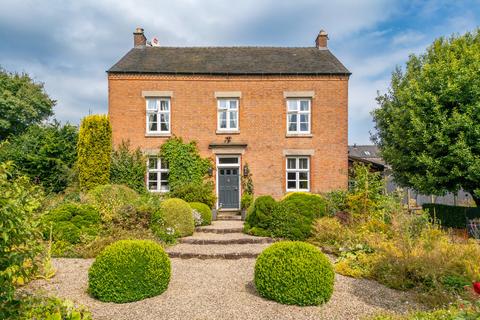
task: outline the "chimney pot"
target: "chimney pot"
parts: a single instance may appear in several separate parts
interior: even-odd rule
[[[316,40],[315,41],[316,47],[319,49],[325,49],[327,48],[328,38],[329,40],[328,35],[326,31],[322,29],[317,36]]]
[[[144,29],[138,26],[133,34],[134,38],[134,47],[142,47],[146,46],[146,40],[147,40],[144,34]]]

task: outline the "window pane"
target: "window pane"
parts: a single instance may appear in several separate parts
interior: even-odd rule
[[[149,175],[149,180],[150,182],[155,181],[157,181],[158,176],[156,172],[150,172]]]
[[[161,181],[160,186],[160,190],[163,191],[169,191],[169,186],[167,181]]]
[[[161,181],[166,181],[168,182],[169,173],[167,172],[162,172],[161,171],[160,176]]]
[[[296,167],[296,158],[288,158],[287,161],[287,168],[290,169],[295,169]]]
[[[294,172],[288,172],[287,175],[287,180],[295,180],[296,178],[296,173]]]
[[[157,158],[149,158],[149,169],[157,169]]]
[[[299,189],[308,189],[308,182],[306,181],[299,181]]]
[[[287,103],[288,107],[288,111],[297,111],[298,109],[297,104],[297,100],[288,100]]]
[[[306,172],[299,172],[299,180],[308,180],[308,173]]]
[[[148,99],[147,102],[147,110],[152,111],[157,111],[157,99]]]
[[[238,164],[238,158],[219,158],[219,164]]]
[[[296,189],[296,181],[288,181],[287,184],[287,188],[290,189]]]
[[[151,190],[157,190],[157,185],[158,185],[156,181],[149,181],[148,189]]]
[[[231,111],[230,114],[230,128],[233,129],[237,129],[237,112],[235,111]]]
[[[220,109],[226,109],[227,105],[227,101],[224,99],[219,99],[218,102],[219,100],[219,104],[218,104]]]
[[[163,169],[168,169],[168,165],[166,161],[164,159],[160,158],[160,162],[162,170]]]
[[[237,109],[237,100],[230,100],[230,109]]]
[[[300,122],[303,122],[308,123],[309,118],[308,114],[300,114]]]
[[[303,132],[308,132],[308,123],[300,123],[300,131]]]
[[[225,111],[221,111],[223,112],[220,112],[220,128],[224,129],[225,128],[227,127],[227,119],[226,121],[227,113]]]
[[[309,109],[309,101],[305,100],[301,100],[300,103],[300,111],[308,111]]]
[[[169,101],[167,100],[160,100],[160,111],[168,111],[169,109]]]
[[[167,132],[169,131],[168,124],[169,123],[165,123],[163,121],[160,125],[160,131],[167,131]]]
[[[306,158],[300,158],[299,161],[299,168],[302,169],[308,169],[308,159]]]
[[[237,169],[232,169],[232,173],[233,175],[237,175]]]
[[[149,129],[149,131],[157,131],[158,129],[157,123],[155,122],[150,122]]]

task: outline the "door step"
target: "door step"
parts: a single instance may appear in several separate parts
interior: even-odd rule
[[[219,211],[217,214],[216,220],[241,220],[241,215],[240,211]]]
[[[224,220],[222,221],[215,221],[212,225],[208,226],[197,227],[195,232],[210,233],[224,234],[229,233],[242,233],[243,229],[243,222],[238,220]]]

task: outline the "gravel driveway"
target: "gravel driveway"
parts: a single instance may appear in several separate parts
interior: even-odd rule
[[[187,319],[201,320],[212,319],[328,319],[361,319],[367,315],[385,310],[403,312],[415,306],[410,302],[413,298],[406,293],[389,289],[373,281],[355,279],[336,275],[333,298],[325,305],[318,307],[302,307],[282,305],[259,297],[256,292],[252,283],[255,259],[224,260],[214,259],[209,260],[191,259],[172,259],[172,277],[168,290],[159,296],[136,302],[123,304],[106,303],[100,302],[88,296],[86,292],[87,284],[87,271],[93,260],[89,259],[54,259],[54,264],[57,269],[57,275],[48,281],[37,279],[26,288],[32,291],[39,289],[74,301],[89,307],[96,320],[109,319],[115,320],[130,319],[134,320]]]

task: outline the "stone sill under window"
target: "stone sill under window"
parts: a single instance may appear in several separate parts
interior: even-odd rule
[[[159,138],[166,137],[171,137],[171,133],[147,133],[146,132],[145,137],[161,137]]]
[[[312,138],[313,136],[313,134],[301,134],[287,133],[286,136],[288,138]]]
[[[216,130],[216,134],[225,135],[240,134],[240,131],[238,130]]]

